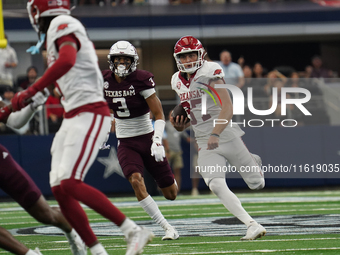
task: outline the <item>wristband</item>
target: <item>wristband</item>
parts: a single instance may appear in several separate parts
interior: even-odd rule
[[[154,131],[153,142],[154,142],[162,144],[162,138],[164,130],[165,125],[165,121],[161,119],[157,119],[154,123]]]
[[[215,133],[211,133],[210,137],[211,136],[214,136],[218,138],[220,137],[220,135]]]

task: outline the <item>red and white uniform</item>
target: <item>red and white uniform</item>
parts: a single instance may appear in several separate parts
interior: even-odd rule
[[[235,166],[238,171],[242,170],[241,167],[247,166],[254,167],[253,172],[240,172],[242,177],[251,189],[256,188],[264,182],[264,178],[257,164],[240,137],[244,135],[244,131],[236,124],[228,125],[219,136],[219,147],[213,150],[207,150],[207,143],[213,128],[213,120],[218,118],[221,109],[208,94],[207,97],[207,114],[202,116],[201,110],[202,106],[202,97],[205,92],[203,89],[208,90],[208,86],[212,80],[223,79],[224,75],[222,68],[217,63],[204,61],[202,67],[192,74],[189,81],[183,78],[180,72],[176,72],[172,77],[171,85],[178,95],[185,110],[190,114],[191,124],[195,133],[195,137],[199,148],[198,161],[198,166],[205,170],[211,166],[226,166],[226,159],[230,165]],[[210,181],[214,178],[225,178],[225,171],[216,172],[202,171],[200,173],[209,187]]]
[[[103,96],[103,79],[98,65],[98,61],[93,44],[88,38],[84,26],[76,19],[67,15],[59,15],[53,19],[47,33],[47,42],[48,66],[50,68],[59,56],[56,45],[56,41],[60,38],[67,35],[73,34],[79,42],[76,63],[67,73],[57,80],[57,83],[62,96],[61,102],[65,110],[65,118],[60,128],[55,137],[51,148],[52,162],[50,176],[50,185],[53,187],[59,185],[62,180],[73,178],[77,180],[83,180],[96,157],[100,146],[103,142],[110,125],[110,117],[109,110]]]
[[[188,81],[182,77],[179,71],[174,74],[171,81],[172,89],[175,90],[179,97],[182,105],[190,115],[191,120],[191,124],[195,133],[195,136],[198,141],[207,142],[210,136],[210,134],[213,128],[213,120],[218,118],[221,108],[215,104],[212,98],[207,94],[207,115],[202,116],[201,111],[202,106],[201,102],[203,94],[206,93],[201,88],[208,90],[208,88],[204,84],[210,85],[210,80],[222,79],[224,75],[222,68],[217,63],[205,61],[202,66],[191,77],[189,81]],[[220,142],[226,142],[244,135],[244,133],[237,124],[233,124],[231,128],[229,124],[220,136]]]
[[[61,102],[66,112],[84,105],[102,101],[104,102],[103,93],[103,79],[98,64],[98,59],[93,44],[87,36],[86,31],[82,24],[76,19],[68,15],[59,15],[53,19],[47,33],[47,55],[48,67],[51,67],[59,56],[55,42],[57,39],[70,34],[74,34],[80,43],[80,48],[78,49],[76,63],[66,74],[56,81],[63,96]]]

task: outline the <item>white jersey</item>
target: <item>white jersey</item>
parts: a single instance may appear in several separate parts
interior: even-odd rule
[[[217,63],[205,61],[200,69],[198,69],[194,75],[192,75],[189,81],[185,80],[181,75],[180,72],[176,72],[172,77],[171,84],[173,91],[174,89],[180,98],[181,103],[188,113],[190,113],[191,122],[197,141],[206,142],[209,138],[214,126],[214,119],[218,119],[221,109],[207,93],[203,90],[209,91],[209,87],[208,86],[212,80],[221,79],[225,76],[222,69]],[[233,123],[232,128],[230,124],[229,124],[220,135],[220,142],[226,142],[243,135],[244,133],[237,124]],[[202,116],[202,96],[205,95],[207,99],[207,114]],[[209,93],[214,94],[211,89]],[[216,95],[213,97],[218,100]]]
[[[97,102],[104,101],[103,92],[103,78],[98,65],[98,60],[93,43],[89,40],[84,27],[78,20],[68,15],[59,15],[52,20],[47,33],[47,54],[48,67],[52,66],[59,56],[55,43],[57,39],[73,33],[80,42],[80,48],[77,53],[76,63],[66,74],[57,80],[58,85],[63,95],[61,102],[66,112],[68,112],[81,106]]]

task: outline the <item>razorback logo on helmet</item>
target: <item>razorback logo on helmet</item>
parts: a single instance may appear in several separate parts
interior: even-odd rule
[[[222,73],[222,70],[220,69],[216,69],[213,74],[214,75],[218,75]]]
[[[68,24],[62,24],[58,26],[57,31],[63,30],[64,29],[68,27]]]

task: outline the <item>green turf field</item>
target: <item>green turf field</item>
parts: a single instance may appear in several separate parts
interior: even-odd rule
[[[163,230],[151,220],[138,204],[135,198],[118,198],[112,200],[127,216],[153,231],[157,237],[144,249],[144,254],[191,254],[312,254],[340,254],[340,191],[316,191],[312,192],[285,192],[236,193],[246,210],[260,223],[267,229],[267,235],[255,241],[239,241],[246,232],[246,227],[233,217],[219,202],[215,195],[202,195],[197,197],[185,196],[180,196],[174,201],[167,201],[160,197],[155,197],[162,212],[172,225],[176,227],[180,235],[180,239],[173,241],[161,241]],[[0,203],[0,224],[13,233],[16,237],[30,248],[39,247],[44,255],[56,255],[71,254],[66,240],[56,228],[43,226],[38,223],[15,203]],[[125,244],[122,234],[118,228],[88,208],[84,208],[88,215],[93,229],[109,253],[116,255],[125,254]],[[51,205],[56,205],[56,201],[49,201]],[[0,250],[0,254],[8,254],[7,252]]]

